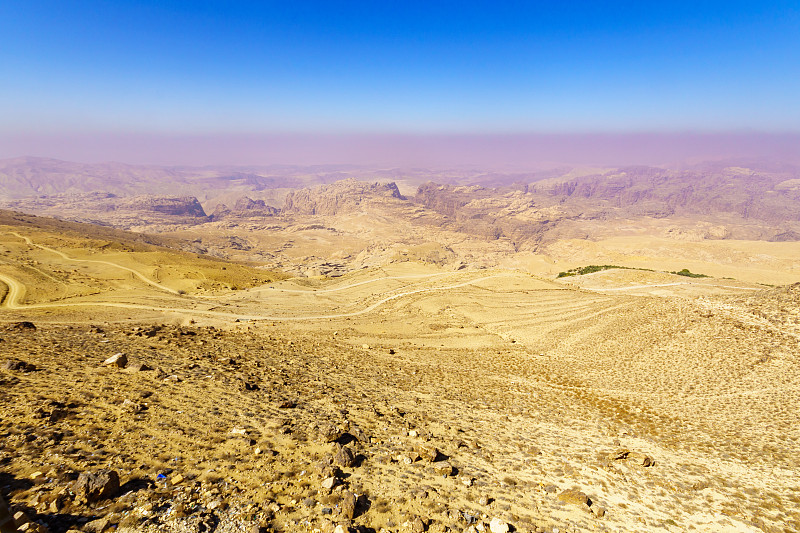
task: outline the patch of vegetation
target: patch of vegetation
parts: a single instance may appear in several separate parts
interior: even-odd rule
[[[589,274],[610,269],[632,269],[629,267],[614,265],[589,265],[587,266],[574,268],[564,272],[560,272],[556,278]]]
[[[669,273],[692,278],[705,278],[709,277],[708,275],[690,272],[688,269],[685,268],[679,271],[673,271]]]

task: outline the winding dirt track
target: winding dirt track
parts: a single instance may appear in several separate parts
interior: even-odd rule
[[[220,311],[193,309],[173,307],[164,307],[116,302],[86,302],[35,304],[25,305],[19,303],[19,299],[24,295],[25,289],[23,284],[5,275],[0,275],[0,280],[6,283],[10,289],[8,296],[4,302],[4,306],[10,309],[43,309],[65,307],[107,307],[183,313],[194,315],[203,315],[253,321],[263,320],[276,321],[294,321],[330,319],[356,316],[366,314],[391,301],[404,297],[425,292],[442,291],[460,288],[475,284],[488,279],[512,275],[510,274],[495,274],[451,285],[412,290],[396,294],[382,299],[358,311],[343,313],[309,316],[274,316],[239,314]]]
[[[34,243],[29,237],[21,235],[15,232],[10,233],[24,240],[27,244],[56,254],[66,261],[102,264],[126,271],[132,274],[145,283],[161,290],[178,295],[178,291],[160,284],[155,281],[150,279],[138,271],[109,261],[85,259],[79,259],[73,258],[58,250],[38,244]]]
[[[606,288],[592,288],[582,287],[585,289],[600,292],[609,292],[633,290],[656,288],[665,287],[684,285],[699,285],[692,282],[670,282],[672,283],[650,284],[645,284]],[[759,290],[758,288],[752,287],[745,287],[726,285],[713,285],[714,287],[741,290]]]
[[[429,278],[450,275],[454,272],[443,272],[445,273],[424,274],[400,276],[387,276],[359,282],[339,287],[327,289],[316,289],[312,288],[304,289],[288,289],[269,287],[271,288],[261,288],[252,290],[249,292],[282,292],[308,294],[319,294],[335,292],[385,280],[394,280],[417,279]]]
[[[195,309],[180,307],[166,307],[118,302],[101,301],[95,302],[68,302],[33,304],[20,304],[26,292],[25,284],[5,274],[0,274],[0,280],[10,288],[2,303],[2,307],[9,309],[40,309],[66,307],[106,307],[180,313],[195,315],[203,315],[223,318],[257,321],[261,320],[280,321],[296,321],[332,319],[350,317],[366,314],[391,301],[421,293],[452,290],[476,284],[489,279],[513,275],[509,273],[489,275],[459,283],[449,285],[410,290],[385,297],[362,309],[349,312],[308,316],[275,316],[243,314],[222,311]],[[109,261],[73,258],[58,250],[35,243],[28,237],[11,231],[14,236],[24,240],[27,244],[55,254],[67,261],[101,264],[129,272],[148,285],[175,295],[181,295],[178,291],[162,285],[133,269]],[[296,289],[270,288],[256,289],[251,292],[278,292],[312,294],[314,295],[335,292],[385,280],[424,279],[455,274],[452,272],[398,276],[386,276],[328,289]],[[590,289],[598,292],[613,291],[621,291],[644,288],[683,285],[691,282],[677,282],[664,284]]]
[[[0,281],[8,285],[9,291],[2,302],[2,307],[13,309],[19,309],[20,307],[18,303],[24,296],[26,291],[24,284],[18,281],[13,278],[3,274],[0,274]]]
[[[68,302],[33,304],[22,304],[26,289],[23,283],[5,274],[0,274],[0,280],[10,288],[1,306],[10,309],[42,309],[68,307],[107,307],[129,309],[137,309],[162,312],[171,312],[246,320],[294,321],[331,319],[356,316],[368,313],[389,302],[404,297],[427,292],[452,290],[475,284],[488,279],[511,275],[505,273],[491,275],[446,286],[422,288],[403,292],[388,296],[362,309],[350,312],[309,316],[273,316],[242,314],[220,311],[173,307],[166,307],[118,302],[101,301],[93,302]],[[178,296],[178,291],[157,283],[136,270],[109,261],[72,258],[63,252],[34,242],[28,237],[11,231],[14,236],[24,240],[27,244],[55,254],[65,260],[75,262],[87,262],[109,266],[129,272],[148,285]],[[388,276],[359,282],[344,286],[321,290],[309,289],[302,290],[273,288],[258,289],[254,292],[274,291],[279,292],[318,294],[339,291],[384,280],[423,279],[453,274],[449,273],[441,273],[399,276]]]

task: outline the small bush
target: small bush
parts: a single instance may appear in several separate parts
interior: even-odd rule
[[[709,277],[708,275],[690,272],[688,269],[684,268],[683,270],[677,271],[670,272],[670,273],[682,276],[693,278],[704,278]]]
[[[624,267],[615,265],[587,265],[589,266],[575,268],[558,274],[557,278],[572,276],[589,274],[605,270],[612,269],[628,269],[628,267]]]

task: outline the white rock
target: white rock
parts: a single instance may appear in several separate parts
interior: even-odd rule
[[[124,368],[127,364],[128,360],[126,355],[122,353],[117,353],[104,361],[103,364],[108,366],[112,365],[116,366],[120,368]]]
[[[499,518],[495,517],[490,522],[490,529],[491,533],[509,533],[509,525],[505,522]]]
[[[322,481],[321,485],[323,489],[331,490],[336,485],[336,481],[335,477],[329,477]]]

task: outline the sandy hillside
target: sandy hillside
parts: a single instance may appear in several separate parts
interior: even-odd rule
[[[13,508],[52,530],[231,531],[255,527],[267,531],[333,531],[336,525],[361,531],[469,531],[509,526],[519,531],[782,531],[800,528],[796,480],[798,476],[798,347],[797,286],[775,289],[741,281],[619,269],[559,279],[537,277],[514,269],[455,270],[415,261],[400,261],[335,278],[288,278],[249,266],[151,248],[136,249],[28,227],[5,227],[1,236],[2,330],[0,490],[9,495]],[[107,489],[99,495],[87,490],[88,475],[106,469],[119,475],[119,489],[101,474],[93,480]],[[117,353],[127,360],[102,364]]]

